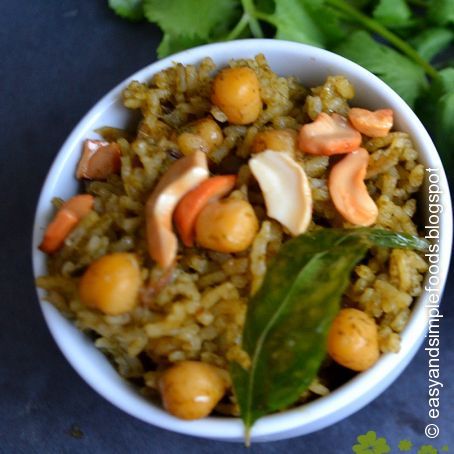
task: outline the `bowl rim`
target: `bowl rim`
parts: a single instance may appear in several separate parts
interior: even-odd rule
[[[55,188],[57,179],[68,160],[73,143],[78,140],[88,124],[98,118],[113,105],[126,85],[133,80],[147,80],[154,74],[178,61],[187,64],[197,62],[204,56],[210,56],[226,51],[229,55],[239,51],[250,51],[251,56],[261,53],[284,51],[321,56],[332,64],[357,73],[368,79],[380,89],[381,97],[393,99],[399,106],[399,113],[410,118],[418,133],[411,136],[430,166],[439,169],[440,185],[443,189],[444,211],[440,217],[440,244],[443,250],[452,251],[452,207],[446,175],[439,156],[425,128],[410,108],[391,88],[370,72],[355,63],[328,51],[303,44],[275,39],[247,39],[199,46],[154,62],[139,70],[121,82],[100,99],[82,118],[72,131],[61,147],[52,164],[42,187],[36,209],[33,228],[32,257],[34,276],[38,277],[43,266],[44,254],[37,249],[42,229],[39,219],[50,201],[46,194]],[[353,413],[369,403],[394,381],[411,360],[424,340],[428,319],[425,307],[428,301],[428,293],[424,292],[414,303],[411,317],[402,335],[401,350],[398,354],[384,354],[372,368],[356,376],[329,394],[304,405],[263,417],[253,427],[251,440],[286,438],[292,431],[299,430],[299,434],[308,433],[326,427]],[[121,378],[117,384],[124,392],[112,392],[100,379],[104,375],[96,371],[97,365],[72,357],[72,346],[55,327],[55,317],[63,317],[54,306],[43,300],[44,291],[37,288],[39,302],[47,325],[55,341],[66,358],[79,375],[99,394],[116,406],[135,417],[159,427],[189,435],[235,441],[241,441],[244,429],[240,419],[228,417],[210,417],[190,422],[180,420],[170,415],[152,402],[145,401],[127,381]],[[450,255],[440,256],[440,298],[447,278]],[[352,401],[352,391],[356,392]]]

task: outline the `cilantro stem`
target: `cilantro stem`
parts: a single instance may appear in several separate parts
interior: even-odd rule
[[[253,0],[241,0],[242,5],[244,10],[247,15],[249,26],[252,33],[255,38],[263,38],[264,36],[263,32],[259,23],[256,17],[256,9],[254,5]]]
[[[245,12],[244,12],[237,24],[235,26],[224,39],[225,41],[233,40],[237,39],[248,25],[249,23],[249,15]]]
[[[274,26],[277,26],[276,21],[273,15],[267,14],[257,10],[255,12],[255,17],[258,19],[268,23]]]
[[[378,22],[357,10],[357,9],[343,0],[326,0],[327,4],[348,14],[357,21],[363,25],[368,29],[376,33],[386,39],[391,44],[423,68],[427,75],[434,79],[438,79],[438,74],[435,68],[428,63],[425,59],[421,57],[417,51],[399,37]]]

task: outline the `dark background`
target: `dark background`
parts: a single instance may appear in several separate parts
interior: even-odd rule
[[[31,232],[35,206],[41,186],[51,163],[64,140],[78,121],[97,100],[126,77],[155,60],[160,32],[149,24],[131,24],[118,18],[108,9],[104,0],[0,0],[0,121],[1,139],[0,170],[0,258],[0,453],[147,452],[185,453],[247,452],[241,445],[192,438],[159,429],[128,416],[101,398],[79,378],[60,353],[49,334],[40,311],[33,284],[30,259]],[[372,430],[385,437],[395,453],[400,439],[409,439],[417,446],[431,443],[424,435],[424,428],[428,421],[428,370],[426,354],[422,348],[410,365],[395,383],[375,401],[351,417],[325,430],[292,440],[254,445],[249,452],[350,453],[357,436]],[[439,449],[445,444],[454,452],[454,275],[451,268],[450,281],[444,297],[441,348],[442,381],[440,435],[432,444]]]

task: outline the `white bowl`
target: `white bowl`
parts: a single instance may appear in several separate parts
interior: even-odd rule
[[[74,175],[83,140],[88,137],[97,137],[93,130],[104,125],[125,126],[130,113],[121,103],[121,92],[131,80],[148,81],[152,75],[176,62],[193,65],[209,55],[218,65],[224,65],[232,58],[251,58],[260,52],[264,53],[272,69],[280,75],[295,75],[307,86],[319,85],[329,75],[343,74],[352,82],[356,90],[355,104],[367,108],[390,108],[395,111],[395,128],[409,133],[419,151],[421,162],[427,167],[439,169],[439,183],[444,211],[440,218],[440,245],[443,252],[439,261],[440,294],[446,280],[452,243],[452,210],[447,180],[438,154],[428,134],[414,113],[394,91],[371,73],[354,63],[322,49],[290,42],[273,40],[245,40],[207,45],[185,51],[152,64],[136,73],[113,89],[90,110],[72,132],[57,155],[44,184],[37,207],[33,237],[33,264],[35,277],[46,274],[45,256],[37,249],[43,230],[49,221],[50,201],[55,196],[66,198],[76,193],[78,185]],[[402,335],[401,349],[398,354],[386,354],[369,370],[360,374],[327,396],[300,407],[260,419],[252,429],[252,441],[267,441],[288,438],[316,431],[343,419],[372,401],[392,383],[412,359],[424,339],[428,317],[425,306],[428,302],[428,292],[419,297],[414,306],[410,320]],[[195,436],[228,441],[243,441],[243,426],[241,420],[234,418],[214,417],[188,422],[177,419],[141,396],[134,387],[119,376],[105,357],[94,346],[91,340],[81,333],[50,304],[43,300],[43,292],[38,290],[42,310],[48,326],[57,344],[72,366],[91,387],[113,404],[139,419],[166,429]],[[424,194],[420,201],[428,200]],[[423,190],[427,193],[427,184]]]

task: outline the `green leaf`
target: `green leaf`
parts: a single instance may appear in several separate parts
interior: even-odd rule
[[[230,21],[237,12],[238,0],[179,0],[144,0],[144,9],[146,18],[150,21],[158,24],[165,34],[170,35],[172,39],[176,36],[181,36],[191,38],[198,37],[206,41],[217,28]]]
[[[320,47],[325,47],[329,44],[343,38],[345,34],[338,17],[334,14],[332,10],[324,5],[322,0],[276,0],[276,6],[273,18],[273,22],[277,29],[275,38],[282,39],[305,43]]]
[[[270,14],[274,12],[275,8],[275,1],[273,0],[257,0],[255,1],[256,9],[258,10],[265,13],[269,13]]]
[[[412,40],[412,44],[421,56],[428,61],[429,61],[436,55],[448,47],[454,38],[454,32],[446,28],[428,28]]]
[[[412,107],[416,99],[427,86],[427,82],[423,69],[391,48],[377,42],[366,31],[356,31],[335,49],[336,52],[354,61],[380,77],[389,85]]]
[[[373,17],[381,23],[386,26],[400,26],[408,23],[411,19],[412,14],[410,9],[406,4],[405,0],[380,0],[378,4],[373,11]]]
[[[351,5],[359,9],[363,9],[367,6],[371,4],[374,0],[350,0]]]
[[[341,22],[339,15],[332,8],[325,4],[325,0],[302,0],[305,6],[307,11],[319,28],[325,37],[325,45],[330,46],[336,44],[346,37],[347,33],[344,22]]]
[[[247,429],[263,415],[286,407],[296,401],[301,394],[309,385],[315,376],[326,353],[326,334],[329,326],[339,309],[339,300],[348,283],[350,272],[353,267],[365,254],[367,247],[359,240],[348,241],[348,250],[327,247],[326,239],[319,235],[307,236],[298,242],[290,241],[281,250],[278,257],[270,267],[262,286],[249,304],[243,336],[243,347],[250,355],[252,363],[250,372],[242,371],[240,365],[232,364],[231,372],[243,420]],[[314,281],[319,285],[314,288]]]
[[[439,72],[439,76],[438,80],[434,81],[434,86],[440,95],[446,94],[454,90],[454,68],[446,68],[440,71]]]
[[[326,337],[332,321],[339,310],[341,297],[349,282],[352,269],[363,257],[371,245],[425,249],[428,243],[413,236],[375,229],[322,229],[295,238],[285,243],[268,269],[262,286],[249,302],[243,334],[243,347],[251,359],[251,368],[246,371],[235,363],[230,364],[234,387],[242,418],[248,431],[255,421],[263,415],[285,408],[295,402],[315,377],[326,354]]]
[[[447,68],[438,72],[439,76],[432,84],[430,88],[418,101],[416,112],[433,136],[438,151],[448,172],[454,172],[454,136],[452,132],[454,128],[453,102],[454,86],[454,68]]]
[[[134,21],[140,20],[144,18],[143,5],[143,0],[108,0],[109,7],[115,11],[118,15],[124,18]]]
[[[441,25],[454,24],[454,0],[433,0],[429,2],[428,15],[430,20],[436,24]]]
[[[194,47],[202,44],[206,41],[198,37],[190,37],[181,35],[177,36],[165,33],[157,49],[158,58],[162,58],[192,47]]]
[[[417,454],[437,454],[438,452],[438,450],[431,445],[422,445],[417,452]]]
[[[324,47],[325,43],[324,36],[317,24],[311,17],[304,6],[302,1],[296,0],[276,0],[276,7],[274,15],[275,19],[275,24],[277,29],[275,37],[278,39],[289,40],[313,45],[319,47]]]
[[[437,100],[446,94],[454,90],[454,68],[446,68],[439,71],[438,76],[432,83],[429,90],[426,90],[423,95],[418,101],[417,106],[417,114],[429,127],[429,129],[432,129],[436,118]]]
[[[454,157],[453,153],[454,147],[454,136],[453,132],[454,126],[454,89],[451,92],[447,93],[439,98],[436,104],[436,112],[435,133],[437,148],[441,156],[448,173],[451,173],[454,169]]]
[[[403,452],[407,452],[411,450],[413,446],[413,444],[410,440],[406,439],[402,440],[401,440],[398,445],[399,450]]]
[[[409,234],[390,231],[381,229],[358,228],[351,231],[350,235],[357,235],[365,237],[371,246],[372,245],[387,248],[393,248],[412,249],[420,251],[425,251],[428,247],[428,243],[425,239]]]
[[[361,435],[357,437],[358,444],[355,444],[351,449],[357,454],[383,454],[390,453],[391,449],[387,442],[387,440],[383,437],[377,438],[376,431],[370,431],[365,434]]]

